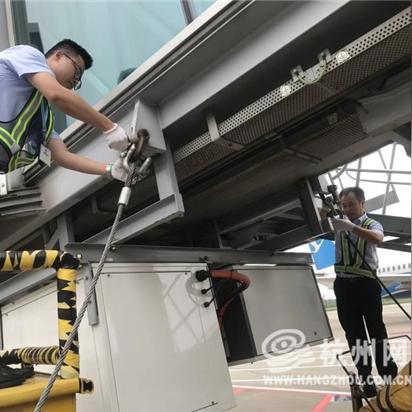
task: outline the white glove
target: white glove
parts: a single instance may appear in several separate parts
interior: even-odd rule
[[[343,219],[337,218],[332,218],[331,221],[332,224],[334,229],[334,232],[341,231],[347,231],[351,232],[357,226],[349,220],[345,215]]]
[[[123,182],[127,182],[126,181],[128,174],[127,170],[124,168],[123,163],[123,159],[119,158],[115,163],[111,165],[110,172],[110,177],[113,179],[118,180]]]
[[[109,148],[122,152],[126,150],[128,146],[129,142],[128,137],[124,129],[117,124],[113,128],[107,131],[103,132],[106,137],[107,145],[108,143]]]

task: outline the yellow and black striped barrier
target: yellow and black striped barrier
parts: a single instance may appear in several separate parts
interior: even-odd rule
[[[43,365],[55,365],[59,358],[60,348],[57,346],[52,346],[48,347],[26,347],[17,349],[7,350],[0,351],[0,362],[4,364],[18,364],[20,363],[26,365],[42,364]]]
[[[31,252],[25,251],[7,251],[3,253],[0,253],[0,271],[4,272],[22,270],[29,270],[41,268],[53,268],[57,270],[60,268],[61,260],[65,254],[55,250],[39,250]]]
[[[26,348],[14,349],[0,352],[0,362],[9,364],[13,363],[34,364],[55,364],[61,351],[65,344],[74,324],[76,317],[76,282],[77,270],[79,266],[79,261],[70,254],[52,250],[38,250],[33,252],[25,251],[7,251],[0,254],[0,272],[5,272],[23,270],[29,270],[41,268],[54,268],[57,272],[57,307],[59,342],[59,347],[37,348]],[[61,370],[61,377],[64,379],[79,378],[79,344],[77,335],[71,346]]]

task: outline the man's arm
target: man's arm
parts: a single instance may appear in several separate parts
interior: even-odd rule
[[[52,104],[54,105],[63,112],[75,118],[93,126],[102,131],[107,131],[113,128],[115,125],[111,120],[96,110],[75,93],[62,86],[53,76],[48,73],[42,72],[31,74],[26,75],[27,80]]]
[[[353,229],[353,233],[354,233],[361,238],[369,242],[376,244],[378,244],[382,242],[384,238],[384,234],[381,232],[377,230],[363,228],[359,226],[355,226]]]
[[[106,172],[106,164],[70,152],[67,148],[63,141],[59,139],[49,139],[48,147],[51,151],[52,155],[52,159],[58,164],[63,167],[80,172],[97,175],[104,175]]]
[[[345,215],[343,218],[332,218],[331,221],[335,232],[341,231],[345,231],[349,232],[351,231],[361,238],[371,243],[378,244],[382,242],[384,237],[382,225],[374,220],[371,229],[367,229],[356,225],[349,220]]]

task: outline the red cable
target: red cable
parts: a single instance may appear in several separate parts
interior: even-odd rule
[[[249,287],[250,281],[249,277],[241,273],[231,270],[232,271],[219,270],[211,271],[211,277],[219,279],[230,279],[239,282],[241,286],[235,296],[231,297],[227,302],[225,302],[218,312],[218,316],[219,326],[221,327],[223,322],[223,318],[227,309],[236,297],[238,297],[243,291]]]
[[[245,286],[245,290],[250,284],[250,280],[249,277],[239,272],[238,272],[231,270],[230,271],[226,270],[213,270],[210,275],[214,278],[231,279],[235,280],[239,282],[243,285]]]

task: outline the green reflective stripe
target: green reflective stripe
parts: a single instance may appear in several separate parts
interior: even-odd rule
[[[356,268],[349,268],[348,273],[351,273],[360,275],[374,278],[374,276],[372,272],[368,270],[364,269]]]
[[[41,129],[41,135],[38,137],[42,139],[39,143],[46,144],[52,133],[54,128],[55,120],[54,115],[47,101],[39,91],[35,91],[30,98],[15,121],[4,124],[0,123],[0,132],[0,143],[10,150],[11,154],[8,165],[8,171],[14,170],[20,167],[26,166],[34,162],[37,156],[30,155],[26,152],[20,152],[24,145],[28,136],[30,126],[33,118],[38,115],[42,104],[45,104],[47,112],[47,122],[44,126],[45,130]],[[43,111],[42,113],[42,122],[43,120]]]
[[[9,163],[8,172],[12,171],[25,166],[30,165],[37,158],[25,152],[19,152],[12,157]]]
[[[356,253],[356,259],[354,265],[354,267],[359,267],[361,266],[363,262],[363,258],[365,255],[366,248],[366,244],[365,240],[358,237],[358,239],[356,243],[357,250]]]
[[[343,259],[344,266],[345,265],[350,265],[350,253],[349,248],[348,241],[344,233],[345,232],[341,232],[341,247],[342,255],[341,260]]]
[[[26,109],[20,115],[16,125],[13,129],[12,133],[11,133],[17,143],[19,143],[22,136],[27,128],[29,122],[39,109],[43,97],[38,90],[34,96]]]
[[[38,90],[32,98],[25,109],[21,112],[17,121],[12,131],[12,135],[16,138],[17,142],[21,137],[21,136],[26,129],[28,121],[35,115],[40,105],[42,100],[42,96]]]
[[[374,273],[365,267],[363,257],[365,255],[367,243],[365,240],[358,237],[356,242],[356,246],[360,253],[356,252],[355,257],[357,258],[351,259],[351,254],[349,241],[347,237],[342,231],[341,236],[341,261],[334,266],[335,272],[339,272],[352,274],[367,277],[374,278]],[[373,221],[374,220],[370,218],[368,218],[362,223],[361,227],[368,228]]]
[[[5,139],[1,133],[0,136],[0,141],[2,141],[5,145],[7,148],[11,149],[11,146],[13,145],[9,145],[9,144],[8,140]]]
[[[16,168],[17,155],[14,155],[10,160],[9,162],[8,169],[9,172],[15,170]]]
[[[356,260],[354,266],[356,268],[360,268],[364,265],[363,258],[365,256],[366,250],[366,242],[365,240],[358,237],[357,244],[356,242],[357,248],[361,253],[357,253],[356,256]],[[367,217],[361,225],[362,228],[368,228],[369,226],[373,221],[373,219]]]
[[[30,165],[34,160],[28,161],[27,160],[27,159],[23,161],[17,161],[16,164],[15,170],[16,169]]]
[[[52,132],[54,128],[55,121],[55,117],[53,112],[52,112],[50,108],[48,108],[48,113],[49,111],[48,118],[48,126],[45,138],[45,141],[46,145],[47,143],[50,138]]]
[[[28,164],[34,161],[36,157],[31,155],[27,153],[19,153],[17,157],[17,163],[20,164],[24,164],[22,163]]]
[[[18,160],[16,163],[16,169],[19,168],[30,165],[30,164],[34,162],[35,159],[27,160],[29,159],[24,159],[22,160]]]
[[[368,270],[359,268],[355,268],[350,266],[346,266],[336,265],[334,266],[335,272],[339,272],[352,274],[357,275],[370,277],[374,278],[374,277],[373,273]]]
[[[0,127],[0,140],[1,140],[5,143],[8,148],[10,148],[16,143],[13,138],[10,134],[6,129]]]
[[[347,270],[348,266],[336,265],[334,265],[335,272],[340,272],[344,273],[348,271]]]
[[[368,228],[368,227],[372,222],[373,224],[373,219],[369,218],[365,219],[365,220],[362,225],[363,228]]]

